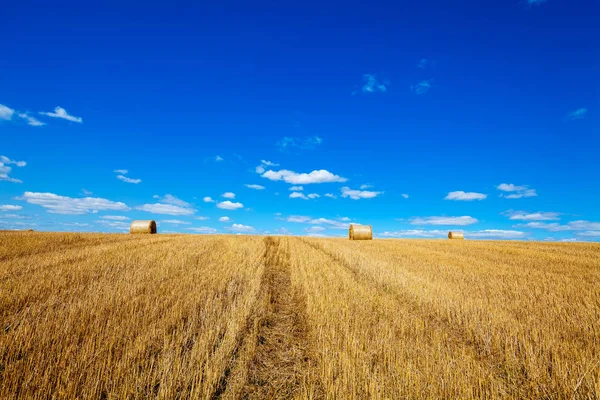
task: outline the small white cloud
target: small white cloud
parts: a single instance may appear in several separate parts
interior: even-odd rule
[[[387,85],[378,81],[376,75],[372,74],[364,74],[363,77],[364,83],[361,89],[362,93],[373,93],[377,92],[384,93],[387,91]],[[356,94],[356,92],[353,93]]]
[[[93,213],[104,210],[121,211],[126,211],[130,210],[128,206],[121,202],[116,202],[101,198],[94,198],[90,197],[80,198],[73,198],[49,193],[25,192],[23,196],[17,199],[46,208],[49,213],[75,215],[79,215],[89,213]]]
[[[265,168],[261,165],[260,165],[255,168],[255,172],[259,174],[263,174],[265,172]]]
[[[54,108],[54,112],[40,112],[41,115],[44,115],[50,117],[64,119],[69,121],[78,123],[82,123],[82,118],[69,115],[65,109],[58,106]]]
[[[306,228],[305,227],[304,232],[309,233],[320,233],[326,230],[327,229],[321,226],[311,226],[313,227]]]
[[[565,231],[593,231],[600,230],[600,222],[594,222],[583,220],[579,220],[575,221],[571,221],[564,225],[557,223],[531,222],[524,224],[520,224],[514,226],[516,227],[538,229],[543,229],[554,232]]]
[[[326,197],[334,199],[337,199],[337,196],[331,193],[326,193],[325,196]]]
[[[527,4],[531,6],[541,5],[542,4],[546,2],[548,0],[527,0]]]
[[[291,191],[302,191],[305,189],[301,186],[293,186],[288,189]]]
[[[22,206],[16,205],[0,205],[0,211],[4,212],[9,211],[18,211],[22,209]]]
[[[88,196],[92,195],[94,193],[90,191],[89,191],[84,188],[81,191],[82,194]]]
[[[9,121],[11,120],[13,115],[15,114],[15,110],[12,109],[4,105],[0,104],[0,120],[4,120]]]
[[[437,230],[398,230],[396,231],[387,231],[382,233],[381,236],[386,237],[391,237],[393,238],[398,237],[402,238],[403,237],[412,237],[435,238],[439,238],[446,237],[448,233],[447,231]]]
[[[230,231],[240,233],[247,233],[254,232],[255,230],[255,228],[251,226],[239,224],[234,224],[229,228],[228,228]]]
[[[379,195],[384,193],[382,192],[371,191],[361,190],[354,190],[347,187],[341,187],[341,194],[343,198],[349,197],[349,198],[354,200],[374,198]]]
[[[212,234],[217,233],[217,229],[203,226],[203,227],[186,228],[189,230],[196,233],[208,234]]]
[[[110,215],[106,216],[102,216],[100,217],[101,219],[119,221],[125,221],[130,219],[129,217],[123,216],[113,216]]]
[[[433,88],[433,80],[424,80],[412,86],[411,85],[411,89],[415,94],[419,95],[423,95]]]
[[[308,221],[308,223],[316,225],[325,225],[329,228],[334,229],[348,229],[351,222],[342,222],[328,219],[324,218],[315,218],[317,219],[312,219]]]
[[[163,220],[161,221],[162,223],[180,225],[189,225],[190,223],[190,222],[174,219],[170,219],[168,220]]]
[[[182,207],[191,207],[191,204],[180,199],[170,194],[166,194],[159,202],[163,203],[176,205]],[[155,198],[160,198],[160,196],[152,196]]]
[[[24,167],[28,164],[24,161],[19,161],[13,160],[5,156],[0,156],[0,162],[1,162],[6,165],[15,165],[18,167]]]
[[[446,200],[468,201],[479,200],[483,200],[487,198],[487,194],[473,192],[455,191],[453,192],[449,192],[445,199]]]
[[[280,151],[284,151],[288,150],[292,148],[296,148],[302,150],[309,150],[314,148],[319,145],[323,142],[322,138],[318,136],[312,136],[303,138],[293,137],[285,137],[278,141],[276,144]],[[277,166],[280,164],[269,163],[263,162],[262,165],[267,166]]]
[[[245,186],[251,189],[258,190],[264,190],[265,188],[264,186],[256,184],[245,184]]]
[[[308,200],[308,197],[303,194],[304,193],[294,191],[296,192],[294,192],[290,193],[289,198],[293,199],[297,198],[305,200]]]
[[[581,108],[570,112],[566,115],[565,119],[570,120],[575,120],[582,119],[586,116],[588,111],[587,108]]]
[[[508,199],[517,199],[522,198],[533,197],[537,196],[535,189],[531,189],[526,185],[519,186],[512,184],[501,183],[503,184],[498,185],[497,188],[499,191],[511,193],[507,195],[505,194],[501,194],[500,197],[504,197]]]
[[[595,230],[597,231],[588,231],[580,232],[576,233],[577,236],[591,238],[600,238],[600,230]]]
[[[219,223],[220,222],[229,222],[232,220],[229,217],[225,216],[218,218]]]
[[[142,180],[141,179],[137,179],[129,178],[123,175],[117,175],[116,178],[124,182],[134,184],[138,184],[142,182]]]
[[[287,222],[304,223],[305,223],[311,220],[312,219],[311,217],[303,216],[288,216],[286,220]]]
[[[466,232],[465,237],[469,238],[492,239],[519,239],[525,237],[526,233],[521,231],[509,230],[505,230],[489,229],[485,230],[470,232]]]
[[[129,171],[125,169],[116,169],[118,170],[114,170],[113,172],[119,174],[124,175],[128,174]]]
[[[225,201],[217,204],[217,207],[221,209],[230,210],[236,210],[242,208],[243,208],[243,204],[238,202]]]
[[[263,173],[261,176],[274,181],[278,181],[282,180],[288,183],[296,185],[325,183],[338,182],[346,182],[347,179],[334,174],[326,170],[315,170],[309,173],[298,173],[288,170],[274,171],[270,170]]]
[[[510,220],[535,221],[540,221],[559,220],[560,213],[554,212],[538,212],[530,213],[522,211],[513,211],[511,210],[503,213],[503,215],[509,216]]]
[[[406,199],[410,198],[409,197],[409,195],[407,194],[401,194],[402,197]]]
[[[279,164],[266,160],[261,160],[261,163],[262,165],[272,167],[279,166]]]
[[[198,220],[208,220],[209,218],[210,217],[202,216],[196,216],[195,219]]]
[[[320,195],[315,193],[312,193],[307,195],[307,197],[310,199],[315,199],[321,197]]]
[[[26,113],[20,113],[19,112],[18,117],[25,120],[26,121],[28,125],[37,127],[47,125]]]
[[[364,184],[360,186],[360,189],[363,190],[368,189],[373,187],[372,185],[368,184]]]
[[[350,221],[350,218],[346,217],[337,218],[341,221]]]
[[[207,203],[212,203],[216,201],[211,198],[212,197],[207,196],[203,198],[203,201]]]
[[[172,204],[158,203],[153,204],[145,204],[141,206],[136,207],[137,210],[145,211],[150,213],[157,214],[161,214],[178,216],[187,215],[191,215],[195,213],[195,209],[188,207],[183,207]]]
[[[430,60],[426,58],[421,58],[423,59],[420,59],[417,65],[417,67],[424,70],[430,67],[435,67],[435,61]]]
[[[478,222],[477,219],[470,216],[452,216],[448,217],[444,216],[433,216],[429,217],[417,217],[412,219],[411,222],[412,225],[443,225],[464,226],[474,224]]]
[[[215,158],[215,162],[220,162],[225,160],[219,155],[218,154]]]
[[[235,199],[236,195],[232,192],[226,192],[221,195],[221,196],[225,198],[231,199]]]

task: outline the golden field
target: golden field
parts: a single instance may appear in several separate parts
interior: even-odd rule
[[[294,237],[163,235],[121,235],[4,232],[0,234],[0,399],[263,399],[278,398],[317,399],[424,399],[471,398],[600,399],[600,244],[424,240],[390,240],[356,241]]]

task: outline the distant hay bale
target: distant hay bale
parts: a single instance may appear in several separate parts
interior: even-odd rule
[[[34,232],[34,229],[31,228],[26,231],[28,232]]]
[[[349,240],[373,240],[372,227],[369,225],[365,225],[351,224],[349,228]]]
[[[448,239],[464,239],[464,233],[462,232],[454,232],[450,231],[448,234]]]
[[[130,230],[130,234],[157,234],[157,226],[155,220],[135,220],[131,222]]]

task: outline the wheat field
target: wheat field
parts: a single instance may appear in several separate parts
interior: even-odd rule
[[[356,242],[347,240],[291,237],[172,235],[121,235],[0,232],[0,399],[413,399],[482,398],[521,399],[600,399],[600,244],[424,240],[380,240]]]

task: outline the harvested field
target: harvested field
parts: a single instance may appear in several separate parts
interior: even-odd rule
[[[330,399],[509,398],[600,399],[600,244],[425,240],[389,240],[357,241],[293,237],[158,235],[113,235],[24,232],[1,232],[0,237],[0,399],[57,398],[263,399],[267,398]]]

